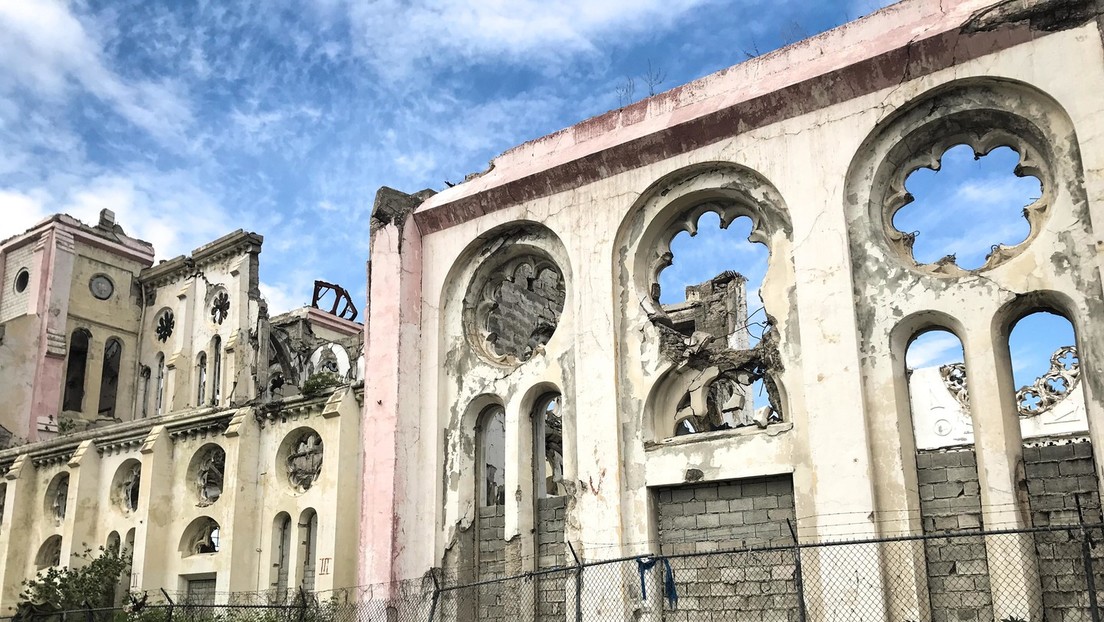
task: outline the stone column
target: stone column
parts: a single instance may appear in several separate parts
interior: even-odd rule
[[[419,435],[417,425],[422,388],[419,383],[421,283],[421,235],[411,214],[424,197],[381,188],[377,194],[371,220],[371,256],[368,266],[368,299],[365,329],[365,395],[361,444],[363,452],[358,584],[386,584],[377,594],[386,599],[397,594],[389,582],[405,578],[400,568],[410,568],[416,559],[415,532],[406,529],[419,521],[418,512],[435,516],[437,508],[408,508],[407,481],[438,476],[416,463]],[[436,436],[427,430],[424,436],[431,440]]]
[[[1022,442],[1010,364],[1006,347],[1000,355],[993,344],[1007,342],[990,332],[989,313],[978,313],[978,324],[967,327],[964,344],[968,379],[994,378],[994,382],[973,382],[969,383],[970,401],[984,528],[988,530],[1030,527],[1030,521],[1022,470]],[[1038,594],[1039,584],[1032,535],[1009,535],[986,537],[986,552],[995,619],[1041,619],[1040,604],[1025,596]]]

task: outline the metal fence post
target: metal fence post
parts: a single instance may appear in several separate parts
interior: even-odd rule
[[[806,622],[806,608],[803,581],[801,555],[801,550],[798,541],[796,530],[792,521],[787,517],[787,524],[789,528],[793,542],[793,553],[795,564],[794,576],[795,578],[795,588],[797,592],[798,604],[798,622]]]
[[[567,544],[576,564],[575,573],[575,622],[582,622],[583,618],[582,613],[582,599],[583,577],[584,567],[573,546],[569,540]]]
[[[94,622],[94,613],[91,605],[88,600],[84,600],[83,605],[86,610],[86,622]]]
[[[436,568],[431,570],[430,574],[434,584],[434,588],[431,601],[431,606],[428,621],[433,622],[438,604],[441,590],[437,575]]]
[[[1075,494],[1074,497],[1078,513],[1083,561],[1086,578],[1090,616],[1092,622],[1100,622],[1100,616],[1091,551],[1092,544],[1089,532],[1086,527],[1079,495]]]
[[[169,595],[164,588],[159,589],[169,604],[168,613],[166,622],[172,622],[175,603]]]

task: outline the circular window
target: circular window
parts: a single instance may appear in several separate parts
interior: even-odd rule
[[[170,310],[164,310],[158,318],[155,329],[157,339],[162,342],[165,342],[172,336],[175,325],[174,313]]]
[[[21,293],[25,291],[29,285],[29,281],[30,277],[29,272],[26,268],[22,268],[17,273],[14,286],[17,293]]]
[[[94,297],[100,300],[107,300],[114,294],[114,283],[105,275],[99,274],[92,277],[89,283],[89,287],[91,292]]]
[[[293,432],[286,437],[278,454],[278,458],[286,472],[289,483],[297,492],[304,492],[311,488],[320,475],[323,462],[324,447],[321,437],[315,430],[308,428],[303,428]]]
[[[559,267],[548,258],[535,254],[524,254],[487,266],[479,271],[473,279],[465,299],[465,328],[472,346],[491,361],[503,365],[516,365],[532,358],[551,338],[557,326],[566,298],[565,280]]]
[[[212,443],[204,446],[194,454],[188,469],[189,480],[194,487],[198,501],[196,507],[206,507],[218,501],[223,491],[226,455],[224,449]]]

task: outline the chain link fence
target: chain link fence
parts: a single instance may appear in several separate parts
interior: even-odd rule
[[[313,622],[555,621],[701,621],[810,622],[814,621],[971,622],[1100,622],[1104,582],[1104,528],[1100,525],[1075,525],[1001,531],[979,531],[639,557],[567,565],[522,575],[452,586],[434,572],[419,580],[315,593],[219,595],[227,603],[189,602],[187,595],[162,592],[157,599],[119,609],[52,612],[25,610],[16,619],[38,622]]]

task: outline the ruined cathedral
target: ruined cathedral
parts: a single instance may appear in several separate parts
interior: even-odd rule
[[[904,0],[865,18],[511,149],[464,182],[439,193],[380,189],[364,235],[371,235],[367,301],[354,301],[340,286],[317,282],[311,307],[270,310],[257,289],[263,237],[240,230],[165,262],[105,210],[95,224],[57,215],[0,244],[0,435],[0,610],[16,606],[22,580],[101,544],[132,553],[128,588],[206,603],[262,592],[277,602],[300,590],[324,596],[349,587],[389,608],[419,589],[426,597],[418,620],[1090,620],[1096,591],[1076,582],[1104,571],[1100,541],[1048,540],[1055,525],[1099,525],[1104,425],[1102,248],[1104,220],[1104,10],[1095,0]],[[939,170],[945,152],[963,144],[978,157],[1006,148],[1018,155],[1015,174],[1038,179],[1041,191],[1022,211],[1029,232],[1020,244],[994,245],[980,266],[917,258],[919,232],[901,229],[896,215],[913,202],[905,178],[921,169]],[[694,232],[707,220],[750,223],[748,241],[769,253],[763,280],[754,290],[740,268],[694,283],[672,303],[659,286],[677,235]],[[1037,313],[1061,317],[1074,337],[1046,352],[1048,370],[1030,383],[1015,383],[1009,335]],[[906,362],[911,345],[940,332],[960,347],[959,359],[921,367]],[[737,568],[720,581],[716,553],[755,549],[769,561]],[[828,545],[841,539],[867,543],[842,553]],[[496,580],[527,576],[521,592]],[[482,585],[470,598],[447,586]]]

